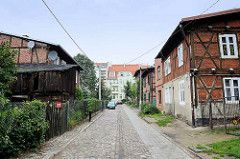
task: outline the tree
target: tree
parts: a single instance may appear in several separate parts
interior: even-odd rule
[[[8,87],[9,87],[9,83],[13,82],[13,81],[17,78],[12,75],[16,72],[17,68],[17,67],[14,61],[16,53],[16,51],[10,49],[9,42],[4,42],[0,44],[0,94],[2,94],[3,95]]]
[[[95,72],[95,69],[94,62],[91,61],[87,56],[79,54],[77,54],[74,58],[80,65],[83,69],[80,74],[80,85],[83,91],[83,92],[87,90],[88,91],[90,96],[93,97],[94,97],[96,89],[97,79]]]
[[[130,88],[131,92],[130,97],[132,98],[130,99],[135,99],[137,96],[137,84],[132,84]]]
[[[104,100],[111,100],[111,90],[108,88],[104,87],[104,84],[102,80],[101,83],[101,99]],[[95,98],[99,98],[99,90],[98,92],[99,88],[99,84],[97,87]]]
[[[124,84],[124,92],[126,97],[130,97],[131,99],[131,92],[132,94],[131,89],[131,84],[128,80],[125,86]]]

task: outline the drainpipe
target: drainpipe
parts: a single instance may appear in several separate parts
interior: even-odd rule
[[[192,116],[192,127],[195,127],[195,116],[194,111],[193,96],[193,90],[192,81],[192,77],[191,72],[189,71],[190,73],[189,72],[190,78],[190,84],[191,100]],[[190,51],[190,47],[186,38],[186,36],[181,24],[179,26],[183,37],[188,48],[187,51],[188,51],[189,63],[189,70],[192,70],[191,69],[191,58]]]

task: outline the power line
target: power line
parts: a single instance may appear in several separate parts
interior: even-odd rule
[[[127,63],[128,64],[132,62],[145,55],[149,53],[153,50],[155,49],[160,45],[166,41],[168,39],[163,40],[161,43],[160,43],[146,52],[144,53],[132,60]],[[221,0],[217,0],[217,1],[213,3],[210,7],[203,11],[200,15],[204,14],[206,12],[219,2]],[[189,25],[189,24],[193,22],[194,21],[191,21],[184,26],[185,27]],[[178,33],[180,30],[178,30],[178,31],[171,35],[172,36]]]
[[[165,39],[165,40],[158,44],[154,47],[145,52],[139,56],[132,60],[125,64],[128,64],[143,56],[149,53],[153,50],[155,49],[166,41],[168,39]]]
[[[86,56],[87,56],[84,52],[72,37],[64,27],[53,12],[48,6],[44,0],[42,0],[42,1],[47,8],[56,20],[65,32],[74,43],[82,53]]]
[[[204,14],[206,12],[219,2],[221,0],[217,0],[217,1],[210,6],[210,7],[203,11],[200,15]]]

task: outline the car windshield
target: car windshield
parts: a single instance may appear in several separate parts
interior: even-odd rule
[[[110,102],[107,104],[114,104],[114,102]]]

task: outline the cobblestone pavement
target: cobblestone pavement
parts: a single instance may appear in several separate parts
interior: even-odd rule
[[[74,140],[62,151],[53,157],[53,158],[57,159],[61,158],[68,159],[73,158],[80,159],[84,159],[88,158],[92,159],[99,158],[116,158],[120,159],[124,158],[135,159],[148,158],[152,158],[151,154],[144,144],[141,139],[128,117],[123,108],[120,104],[115,110],[105,110],[104,114],[94,123],[85,131],[83,132]]]

